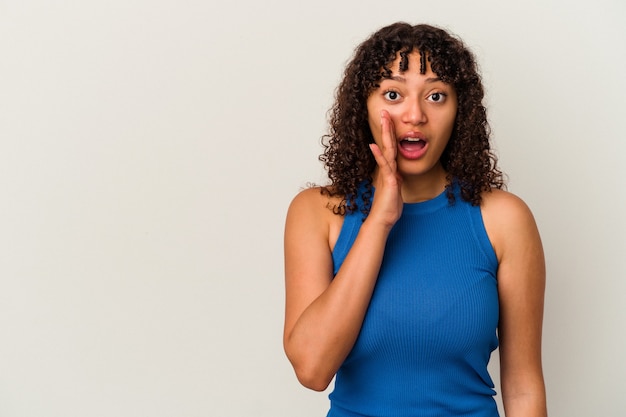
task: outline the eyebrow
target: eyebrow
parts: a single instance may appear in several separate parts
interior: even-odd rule
[[[400,82],[406,82],[406,78],[400,75],[393,75],[386,79],[388,79]],[[443,80],[439,77],[430,77],[425,80],[425,82],[429,83],[433,83],[442,81]]]

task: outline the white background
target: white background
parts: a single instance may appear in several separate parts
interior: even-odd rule
[[[544,363],[551,416],[626,416],[626,240],[625,145],[626,99],[626,4],[622,0],[517,2],[483,1],[290,1],[111,0],[105,1],[0,0],[0,417],[149,416],[324,417],[328,395],[300,388],[282,351],[283,289],[282,232],[288,202],[308,182],[325,181],[318,157],[335,86],[355,46],[377,28],[397,20],[438,24],[461,36],[476,53],[483,71],[495,145],[512,190],[532,207],[543,236],[548,267],[544,337]]]

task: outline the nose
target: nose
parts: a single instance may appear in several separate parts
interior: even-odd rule
[[[425,113],[419,100],[407,100],[405,103],[405,108],[403,113],[402,122],[409,123],[415,125],[423,124],[427,121],[427,117]]]

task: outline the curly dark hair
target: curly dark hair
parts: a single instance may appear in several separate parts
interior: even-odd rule
[[[504,187],[503,173],[497,168],[497,159],[490,147],[490,131],[485,108],[482,103],[484,91],[475,58],[462,41],[440,28],[423,24],[413,26],[402,21],[383,28],[373,34],[356,49],[353,57],[345,69],[344,77],[336,92],[335,102],[329,113],[330,119],[329,133],[323,136],[322,143],[325,149],[319,158],[327,170],[330,182],[322,191],[325,195],[342,197],[341,202],[331,207],[334,212],[341,215],[357,210],[356,195],[360,183],[366,182],[366,191],[363,196],[364,203],[360,209],[367,214],[371,205],[372,177],[376,164],[368,144],[375,142],[368,123],[367,98],[379,85],[380,80],[391,77],[390,65],[400,56],[400,71],[408,70],[408,56],[413,50],[420,53],[420,73],[426,73],[427,60],[432,70],[444,82],[453,86],[458,96],[458,106],[452,134],[441,158],[441,162],[447,173],[447,193],[450,203],[454,202],[452,187],[453,180],[459,185],[462,199],[476,205],[480,204],[482,192]]]

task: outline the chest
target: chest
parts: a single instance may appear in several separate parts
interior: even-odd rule
[[[426,222],[405,217],[390,234],[378,279],[355,349],[355,354],[376,355],[382,350],[396,357],[406,355],[411,360],[421,361],[425,353],[432,358],[447,360],[474,350],[493,351],[497,342],[495,336],[499,313],[497,285],[497,264],[489,252],[488,241],[484,241],[470,223]]]

